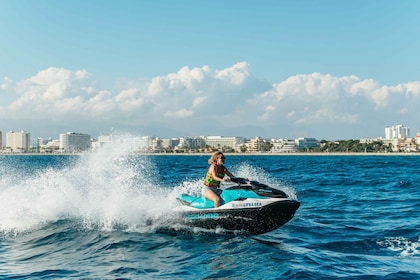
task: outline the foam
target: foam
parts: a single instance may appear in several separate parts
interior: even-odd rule
[[[151,157],[143,156],[138,156],[132,135],[121,135],[113,137],[114,141],[94,151],[80,155],[77,160],[71,161],[64,167],[51,167],[44,169],[36,169],[36,173],[30,172],[24,168],[15,168],[10,172],[5,171],[9,168],[3,164],[0,168],[2,175],[0,182],[0,232],[21,232],[35,229],[49,223],[65,219],[76,220],[85,228],[99,228],[103,230],[113,230],[116,226],[135,231],[149,231],[167,222],[171,215],[171,209],[177,206],[176,196],[180,193],[188,193],[197,196],[201,194],[202,179],[186,180],[173,187],[169,187],[158,181],[159,173]],[[236,176],[245,177],[267,183],[273,187],[280,186],[265,172],[245,163],[231,169]],[[281,186],[291,197],[295,196],[292,188]],[[161,222],[151,227],[150,220]]]
[[[96,151],[83,154],[72,165],[59,169],[50,168],[38,170],[34,175],[18,169],[11,173],[4,172],[0,185],[0,230],[4,232],[30,230],[48,223],[63,219],[77,219],[87,226],[99,226],[106,230],[111,228],[116,224],[125,224],[130,227],[145,224],[149,216],[162,215],[174,206],[168,195],[171,190],[154,181],[158,172],[149,158],[140,156],[133,156],[135,149],[132,143],[121,138],[121,140],[107,145]]]
[[[397,237],[389,237],[384,240],[376,242],[379,244],[379,245],[388,249],[395,252],[399,252],[399,255],[402,257],[416,256],[420,255],[420,235],[417,240],[411,240],[405,237],[399,236]]]

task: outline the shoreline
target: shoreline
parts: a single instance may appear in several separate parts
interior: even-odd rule
[[[420,156],[420,153],[353,153],[349,152],[349,153],[345,152],[341,153],[340,152],[334,153],[309,153],[304,152],[300,153],[224,153],[224,155],[233,156]],[[194,156],[194,155],[198,156],[202,155],[209,156],[213,153],[147,153],[142,155],[153,155],[160,156],[158,155],[167,156],[178,156],[176,155],[183,156],[181,155],[190,156]]]
[[[391,153],[368,153],[360,152],[362,153],[352,152],[331,152],[327,153],[317,152],[283,153],[257,152],[253,153],[224,153],[225,155],[232,156],[420,156],[420,152],[408,153],[399,152]],[[83,152],[81,153],[0,153],[0,156],[79,156],[96,152]],[[137,152],[133,155],[150,156],[209,156],[213,153],[145,153]]]

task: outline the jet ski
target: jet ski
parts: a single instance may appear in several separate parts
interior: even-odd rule
[[[198,197],[185,194],[181,194],[176,198],[183,204],[173,210],[177,215],[179,223],[188,227],[208,229],[213,230],[221,229],[222,231],[246,235],[254,235],[266,233],[275,230],[292,219],[300,204],[297,200],[290,198],[285,192],[268,186],[260,182],[238,177],[231,178],[232,184],[221,191],[221,205],[214,209],[214,203],[204,197]]]

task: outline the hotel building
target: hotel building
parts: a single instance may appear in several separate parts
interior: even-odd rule
[[[6,134],[6,148],[10,149],[11,151],[16,153],[29,152],[30,148],[30,133],[25,131],[17,132],[11,131]]]
[[[62,133],[64,134],[60,134],[60,144],[59,148],[61,152],[71,152],[69,153],[77,152],[86,151],[90,149],[91,147],[91,136],[87,134],[77,133]]]
[[[394,125],[396,126],[386,127],[385,130],[385,139],[402,139],[409,138],[409,128],[404,126],[405,125]]]

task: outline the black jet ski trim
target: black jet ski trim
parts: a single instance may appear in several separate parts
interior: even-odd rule
[[[226,232],[237,233],[247,235],[252,235],[261,234],[272,231],[280,227],[292,219],[296,211],[300,207],[300,202],[290,197],[283,191],[268,186],[262,183],[242,178],[236,177],[232,179],[233,185],[228,187],[221,192],[221,206],[214,209],[214,203],[203,197],[197,197],[186,194],[179,194],[178,199],[182,205],[174,209],[177,218],[177,222],[188,227],[194,227],[206,229],[221,229]]]

